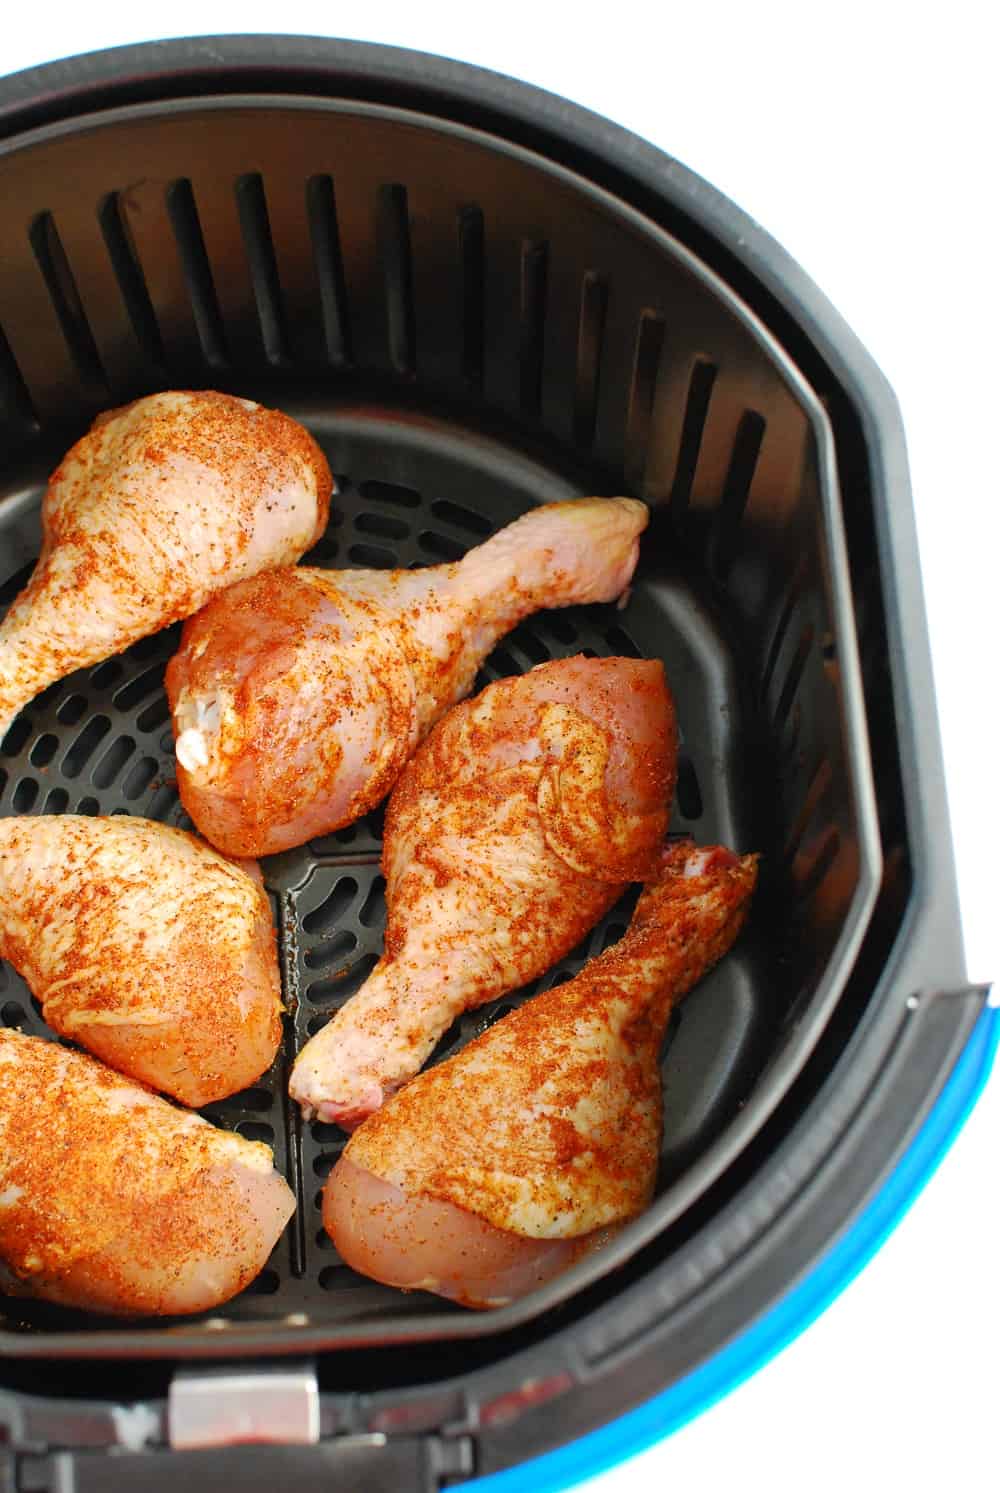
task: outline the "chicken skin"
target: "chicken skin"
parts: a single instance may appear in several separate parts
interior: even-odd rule
[[[575,979],[531,999],[452,1057],[415,1079],[355,1132],[324,1190],[324,1224],[342,1258],[351,1267],[391,1286],[428,1289],[473,1307],[499,1306],[526,1294],[601,1244],[649,1205],[655,1183],[663,1127],[659,1051],[672,1007],[732,945],[745,919],[756,876],[756,857],[685,843],[665,849],[622,941],[589,963]]]
[[[189,834],[141,818],[61,815],[0,818],[0,953],[21,972],[41,1005],[44,1018],[56,1032],[80,1044],[113,1067],[196,1108],[242,1090],[271,1065],[281,1038],[281,996],[271,909],[256,866],[235,864]]]
[[[383,853],[388,915],[384,954],[364,985],[303,1048],[292,1071],[290,1091],[307,1115],[353,1128],[417,1073],[456,1016],[538,977],[578,943],[617,900],[625,883],[646,878],[659,855],[675,778],[676,736],[673,709],[660,662],[577,657],[540,666],[522,677],[500,680],[450,712],[433,730],[404,772],[388,806]]]
[[[391,790],[409,757],[434,722],[471,688],[478,667],[500,638],[527,616],[543,608],[614,600],[632,578],[648,510],[637,500],[592,498],[546,505],[523,516],[458,562],[414,571],[326,571],[303,566],[261,575],[219,595],[185,625],[180,649],[167,668],[166,685],[173,718],[180,796],[201,834],[229,854],[257,856],[281,851],[351,823],[377,804]]]
[[[21,708],[56,679],[124,650],[135,641],[197,611],[215,591],[269,568],[294,562],[314,543],[326,526],[332,481],[325,459],[310,435],[290,417],[240,398],[213,392],[165,392],[100,415],[88,433],[74,445],[51,478],[42,505],[43,550],[31,578],[0,626],[0,740]]]
[[[0,1028],[0,1290],[103,1313],[173,1315],[212,1309],[241,1291],[259,1274],[295,1207],[292,1192],[274,1169],[270,1150],[179,1109],[85,1056],[43,1040]]]

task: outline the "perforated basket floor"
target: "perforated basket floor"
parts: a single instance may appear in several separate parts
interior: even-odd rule
[[[442,1309],[437,1298],[404,1295],[368,1282],[342,1264],[321,1227],[321,1188],[347,1137],[334,1125],[304,1122],[286,1095],[287,1074],[296,1049],[360,986],[380,954],[384,925],[384,884],[379,870],[381,812],[350,827],[262,863],[275,910],[287,1012],[284,1045],[272,1069],[252,1088],[204,1111],[216,1123],[270,1144],[297,1197],[297,1213],[256,1284],[212,1319],[221,1327],[237,1321],[341,1322],[367,1315]],[[324,566],[410,566],[455,558],[535,502],[573,495],[578,489],[561,475],[466,431],[369,408],[309,409],[298,410],[323,443],[339,484],[330,527],[307,560]],[[674,692],[682,740],[672,831],[759,848],[767,814],[749,788],[740,688],[732,653],[717,622],[663,560],[663,539],[654,527],[627,607],[590,607],[540,614],[510,635],[491,655],[476,686],[573,653],[661,656]],[[130,813],[191,827],[178,799],[163,673],[180,631],[174,627],[48,689],[16,720],[0,752],[0,812],[11,813]],[[666,1107],[664,1183],[719,1130],[743,1099],[763,1061],[774,1025],[773,995],[752,936],[702,984],[675,1021],[664,1063]],[[443,1041],[434,1059],[454,1050],[526,996],[566,979],[623,931],[636,894],[632,891],[575,952],[530,988],[463,1017]],[[93,1328],[95,1318],[0,1297],[0,1328]],[[0,965],[0,1019],[27,1032],[49,1036],[25,984],[8,965]],[[0,597],[6,606],[30,572],[30,565],[7,579]],[[17,509],[23,532],[33,520],[27,503]]]

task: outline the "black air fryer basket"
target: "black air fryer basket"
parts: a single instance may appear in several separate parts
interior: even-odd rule
[[[99,411],[160,387],[216,387],[280,405],[316,433],[339,480],[333,516],[313,563],[403,567],[453,558],[534,503],[587,492],[638,494],[653,511],[629,605],[543,614],[518,629],[490,658],[480,682],[579,651],[663,657],[677,704],[683,742],[672,830],[762,853],[762,884],[742,942],[681,1008],[664,1054],[666,1137],[656,1201],[616,1243],[521,1303],[479,1315],[368,1283],[341,1264],[321,1229],[320,1189],[345,1139],[336,1126],[303,1123],[285,1093],[294,1050],[361,983],[381,949],[380,816],[268,861],[289,1014],[283,1055],[256,1087],[207,1111],[216,1122],[270,1143],[297,1196],[297,1214],[256,1285],[213,1317],[131,1324],[0,1298],[0,1488],[126,1489],[240,1478],[247,1487],[435,1486],[508,1466],[582,1434],[675,1383],[762,1315],[851,1223],[918,1131],[971,1033],[985,998],[965,981],[902,434],[892,394],[846,327],[786,255],[730,204],[679,165],[597,117],[504,78],[415,54],[315,39],[227,38],[122,48],[0,81],[0,565],[5,604],[22,585],[39,547],[39,503],[46,475]],[[49,689],[16,720],[0,750],[0,811],[139,813],[181,825],[162,670],[177,641],[174,629]],[[45,1031],[25,985],[0,967],[0,1020],[29,1032]],[[559,981],[624,930],[628,900],[538,987]],[[450,1036],[452,1050],[511,1004],[467,1015]],[[231,1445],[248,1437],[302,1443],[292,1451]]]

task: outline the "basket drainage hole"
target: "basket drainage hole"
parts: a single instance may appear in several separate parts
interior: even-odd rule
[[[681,814],[686,820],[698,820],[703,812],[703,801],[696,771],[692,759],[685,754],[680,754],[678,761],[678,769],[676,793],[678,806]]]
[[[49,765],[57,750],[59,743],[57,737],[50,733],[44,733],[35,743],[30,752],[29,760],[33,766],[42,767]]]
[[[409,525],[401,519],[394,516],[377,512],[362,512],[355,516],[354,526],[357,531],[389,540],[402,540],[409,536]]]
[[[323,1290],[330,1291],[368,1286],[371,1282],[357,1274],[345,1265],[332,1265],[324,1268],[319,1274],[319,1285]]]
[[[5,1028],[18,1028],[27,1018],[26,1012],[17,1002],[8,1002],[0,1008],[0,1018]]]
[[[64,775],[70,779],[78,777],[100,742],[111,729],[111,722],[106,716],[97,716],[90,721],[65,755],[62,766]]]
[[[493,524],[487,519],[464,507],[445,500],[439,500],[430,505],[432,514],[456,527],[464,530],[478,539],[484,539],[493,532]]]
[[[87,699],[82,694],[71,694],[60,705],[57,712],[57,719],[63,724],[72,726],[76,724],[86,712],[87,706]]]
[[[359,489],[363,497],[407,508],[415,508],[420,505],[421,499],[419,492],[407,487],[375,480],[361,482]]]
[[[313,1159],[312,1166],[315,1175],[325,1179],[330,1173],[340,1158],[341,1152],[322,1152]]]
[[[26,814],[30,812],[38,796],[39,786],[35,779],[25,778],[19,781],[12,796],[12,806],[15,813],[20,814]]]
[[[33,728],[30,720],[22,715],[12,723],[3,741],[3,754],[8,757],[15,757],[20,754],[31,734]]]
[[[327,934],[337,931],[338,924],[358,893],[358,882],[352,877],[341,877],[320,905],[305,915],[302,921],[302,926],[305,932]]]
[[[348,551],[348,556],[351,561],[358,566],[378,569],[391,569],[397,567],[397,559],[393,552],[380,546],[369,544],[352,544]]]
[[[437,532],[428,530],[419,532],[418,541],[421,550],[438,560],[448,562],[460,559],[465,552],[464,546],[453,539]]]
[[[271,1295],[276,1294],[280,1286],[280,1278],[276,1271],[266,1268],[245,1288],[246,1294]]]
[[[252,1121],[241,1121],[235,1127],[238,1134],[248,1140],[272,1145],[274,1141],[274,1129],[270,1124]]]

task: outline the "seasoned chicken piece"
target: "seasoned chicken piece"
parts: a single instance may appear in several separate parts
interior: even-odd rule
[[[197,611],[215,591],[264,570],[296,561],[325,529],[332,484],[326,461],[310,435],[287,415],[223,393],[165,392],[100,415],[88,433],[74,445],[51,478],[42,506],[42,551],[32,576],[0,626],[0,740],[18,711],[54,680],[122,651],[133,642]]]
[[[20,971],[41,1004],[44,1018],[56,1032],[81,1044],[113,1067],[194,1107],[242,1090],[270,1066],[280,1042],[281,994],[270,905],[255,864],[235,864],[188,833],[143,819],[63,815],[0,818],[0,953]]]
[[[294,1209],[294,1200],[267,1147],[215,1128],[199,1117],[178,1109],[85,1056],[51,1043],[0,1028],[0,1289],[102,1313],[171,1315],[208,1310],[233,1297],[258,1275]]]
[[[639,902],[630,927],[621,942],[590,962],[576,978],[525,1003],[453,1057],[418,1077],[355,1133],[326,1185],[323,1223],[346,1264],[390,1285],[434,1291],[472,1307],[498,1306],[526,1294],[601,1244],[650,1203],[655,1182],[663,1126],[659,1050],[672,1007],[730,947],[745,919],[756,876],[756,856],[737,857],[720,847],[699,850],[689,843],[668,848]]]
[[[417,744],[445,710],[469,691],[479,665],[500,638],[525,617],[542,608],[611,600],[623,593],[633,573],[648,510],[636,500],[591,498],[548,505],[527,514],[456,563],[412,571],[329,571],[302,567],[260,576],[218,596],[185,626],[181,648],[167,668],[166,683],[173,718],[181,799],[201,833],[229,854],[258,856],[286,849],[355,821],[387,795]]]
[[[575,946],[615,902],[626,882],[645,878],[659,853],[674,783],[676,744],[673,710],[660,662],[578,657],[540,666],[524,676],[498,681],[448,714],[412,759],[389,803],[383,853],[388,915],[384,955],[363,987],[302,1050],[293,1069],[289,1091],[307,1113],[351,1128],[417,1073],[456,1015],[535,979]]]

